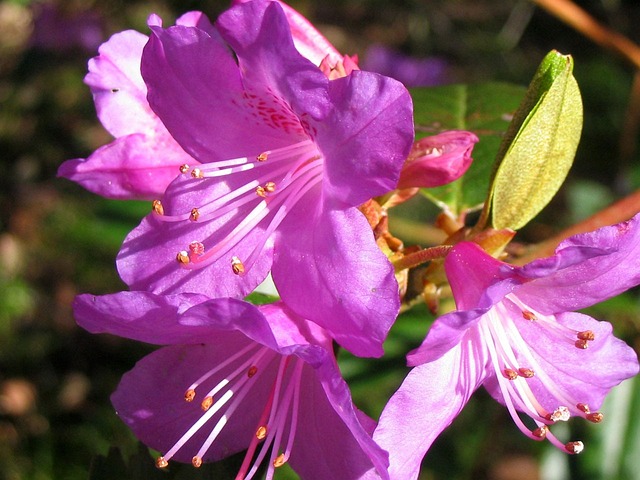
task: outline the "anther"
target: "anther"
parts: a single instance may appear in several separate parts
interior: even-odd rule
[[[161,456],[156,459],[155,464],[157,468],[166,468],[168,465],[168,461],[162,456]]]
[[[190,213],[189,220],[194,221],[194,222],[197,221],[200,215],[198,208],[193,208]]]
[[[588,405],[589,404],[582,403],[578,403],[575,407],[584,413],[588,414],[590,413],[590,409]]]
[[[194,456],[191,462],[194,467],[197,468],[201,467],[201,466],[203,462],[202,458],[198,456]]]
[[[584,448],[584,444],[580,441],[572,441],[574,442],[569,442],[565,444],[565,449],[570,453],[574,454],[578,454],[582,452]]]
[[[206,396],[201,403],[201,407],[203,411],[207,411],[211,406],[213,403],[213,397],[211,396]]]
[[[164,215],[164,209],[162,204],[160,200],[154,200],[152,203],[152,208],[153,212],[160,216]]]
[[[260,154],[256,157],[256,160],[259,162],[264,162],[268,159],[268,155],[267,152],[264,152]]]
[[[595,339],[595,335],[593,331],[589,330],[585,331],[582,331],[577,333],[577,338],[581,340],[589,341],[593,341]]]
[[[265,426],[260,426],[256,431],[255,435],[258,440],[262,440],[266,437],[267,433],[267,427]]]
[[[204,244],[200,242],[194,241],[189,244],[189,248],[190,252],[194,255],[199,256],[204,254],[205,250]]]
[[[586,415],[586,419],[591,422],[594,423],[601,423],[604,417],[602,413],[598,412],[594,412]]]
[[[509,368],[505,368],[503,371],[503,375],[506,376],[504,377],[510,380],[514,380],[518,378],[518,372],[514,370]]]
[[[546,425],[543,425],[539,427],[532,431],[532,434],[539,439],[541,440],[545,439],[549,429]]]
[[[537,319],[536,315],[532,312],[527,310],[523,310],[525,311],[522,311],[522,315],[525,320],[532,321],[536,321]]]
[[[568,408],[564,406],[559,406],[553,413],[548,416],[548,419],[555,422],[560,421],[568,421],[570,417],[570,413]]]
[[[283,466],[286,462],[285,456],[282,452],[281,454],[277,456],[273,463],[273,466],[276,468]]]
[[[187,251],[181,251],[176,255],[176,259],[179,263],[184,264],[186,264],[190,263],[190,259]]]
[[[234,274],[239,275],[243,274],[245,272],[245,268],[243,263],[242,262],[237,256],[233,256],[231,262],[231,266]]]
[[[266,192],[263,186],[257,186],[255,190],[256,194],[261,197],[264,198],[266,197]]]
[[[574,345],[579,349],[587,349],[588,347],[588,341],[583,339],[579,339],[575,341]]]
[[[196,393],[194,389],[190,389],[186,391],[184,397],[186,402],[192,402],[194,399],[196,395]]]
[[[528,368],[519,368],[518,370],[518,374],[523,377],[526,378],[531,378],[534,376],[534,372],[532,369]]]
[[[194,168],[191,172],[191,176],[194,178],[204,178],[204,174],[202,172],[199,168]]]
[[[269,193],[273,193],[274,192],[276,188],[276,184],[274,182],[270,181],[264,185],[264,188],[265,192]]]
[[[253,365],[248,369],[247,374],[248,378],[250,378],[254,376],[257,373],[258,369],[255,365]]]
[[[182,174],[185,174],[189,169],[189,165],[187,164],[182,164],[179,168],[179,169]]]

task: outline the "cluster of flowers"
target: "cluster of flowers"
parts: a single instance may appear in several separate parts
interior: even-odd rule
[[[356,58],[341,55],[305,18],[280,1],[237,1],[212,24],[202,13],[190,12],[165,29],[157,15],[149,17],[150,37],[130,30],[114,35],[90,62],[86,81],[92,91],[100,120],[116,140],[84,159],[66,161],[59,174],[105,197],[153,199],[151,213],[127,236],[117,259],[118,272],[132,290],[104,296],[79,295],[73,307],[81,327],[164,346],[143,359],[125,376],[111,399],[119,415],[144,443],[164,454],[156,460],[159,468],[174,460],[199,465],[247,450],[237,478],[251,479],[264,463],[269,479],[285,461],[304,479],[416,479],[422,458],[435,438],[453,419],[481,384],[508,409],[519,428],[532,439],[545,439],[574,454],[582,449],[581,442],[560,443],[549,427],[574,415],[599,423],[602,400],[611,387],[639,372],[635,352],[611,334],[611,325],[574,312],[640,283],[640,231],[638,219],[570,239],[560,244],[555,255],[519,268],[497,260],[473,242],[463,241],[448,249],[444,267],[458,310],[438,318],[421,346],[407,357],[413,368],[376,423],[355,407],[335,360],[335,344],[361,357],[377,357],[401,306],[400,268],[389,260],[403,252],[386,230],[385,205],[379,200],[406,198],[420,188],[451,182],[467,169],[476,137],[470,132],[448,132],[415,142],[411,98],[404,86],[391,78],[358,69]],[[270,275],[280,300],[259,306],[242,300]],[[533,428],[524,424],[521,414],[530,417]]]

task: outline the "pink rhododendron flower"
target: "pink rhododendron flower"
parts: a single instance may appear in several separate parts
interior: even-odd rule
[[[465,131],[452,130],[423,138],[415,142],[402,170],[398,188],[402,189],[416,187],[435,187],[450,183],[463,175],[472,163],[471,153],[478,138],[475,134]]]
[[[119,416],[145,444],[161,452],[156,464],[163,468],[170,461],[190,462],[198,468],[203,462],[216,461],[243,450],[248,450],[236,479],[252,479],[261,463],[268,461],[266,478],[271,479],[275,469],[287,462],[303,479],[342,479],[387,478],[387,454],[370,438],[375,423],[354,407],[348,388],[339,371],[327,331],[297,316],[281,303],[256,307],[240,300],[224,299],[210,300],[200,295],[187,294],[164,296],[141,292],[122,292],[104,296],[81,295],[75,300],[74,311],[80,325],[94,333],[104,332],[164,346],[141,360],[121,381],[111,399]]]
[[[421,459],[435,438],[458,414],[474,391],[482,384],[499,401],[505,405],[519,429],[533,440],[547,439],[558,447],[571,453],[579,453],[583,447],[580,441],[561,442],[552,434],[553,424],[577,415],[598,424],[604,416],[598,411],[605,396],[612,387],[638,373],[638,359],[632,348],[613,336],[611,325],[573,311],[600,302],[640,283],[640,232],[638,215],[628,222],[572,237],[560,244],[554,256],[534,261],[523,267],[517,267],[495,260],[473,243],[465,242],[455,246],[445,260],[445,269],[452,288],[458,310],[436,320],[422,345],[408,356],[409,364],[415,366],[385,408],[374,438],[390,452],[390,474],[392,478],[417,478]]]
[[[148,40],[147,36],[131,29],[114,35],[100,47],[98,56],[89,61],[89,71],[84,81],[90,87],[101,124],[116,138],[113,142],[98,149],[86,159],[75,159],[64,162],[59,168],[58,175],[78,183],[90,191],[109,198],[124,199],[152,199],[163,193],[167,185],[179,174],[179,165],[198,163],[177,144],[147,102],[147,89],[140,72],[140,62],[143,49]],[[192,11],[178,19],[176,24],[197,26],[213,33],[213,28],[204,15]]]
[[[294,312],[330,330],[338,342],[358,355],[382,355],[381,344],[399,309],[398,291],[392,266],[377,246],[368,223],[357,207],[368,199],[394,189],[413,140],[412,102],[408,93],[398,81],[359,70],[333,81],[295,49],[286,16],[278,2],[250,2],[239,4],[221,15],[215,26],[225,43],[205,29],[182,25],[163,29],[155,16],[151,21],[152,36],[143,53],[142,72],[148,91],[149,104],[179,144],[201,164],[182,168],[184,173],[169,185],[162,200],[154,202],[154,211],[127,238],[117,259],[120,274],[133,290],[148,290],[158,293],[198,292],[214,297],[240,297],[252,291],[270,272],[283,300]]]

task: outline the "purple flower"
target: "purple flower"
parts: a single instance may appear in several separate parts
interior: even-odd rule
[[[152,199],[162,194],[169,183],[180,173],[179,167],[185,163],[198,164],[174,140],[147,102],[147,89],[140,72],[140,62],[144,46],[148,40],[147,36],[132,30],[128,30],[114,35],[100,47],[98,56],[89,61],[89,71],[84,81],[91,89],[99,119],[115,140],[97,150],[86,159],[75,159],[64,162],[59,168],[58,175],[78,183],[90,191],[109,198],[124,199]],[[202,14],[193,11],[176,20],[178,25],[198,26],[213,33],[213,27]]]
[[[281,296],[294,312],[330,330],[338,342],[360,356],[382,355],[381,344],[400,306],[392,265],[377,247],[368,223],[357,207],[368,199],[394,188],[413,139],[412,105],[409,94],[399,82],[371,73],[358,71],[332,81],[295,49],[287,20],[278,2],[247,2],[229,9],[215,24],[226,44],[200,28],[181,25],[163,30],[154,17],[151,38],[143,53],[142,68],[150,105],[179,144],[200,163],[196,168],[183,167],[184,174],[171,183],[161,201],[154,202],[154,211],[126,239],[117,261],[120,274],[133,290],[148,290],[158,293],[198,292],[214,297],[240,297],[252,291],[270,271]]]
[[[302,320],[281,303],[257,307],[239,300],[227,299],[208,300],[205,296],[189,294],[163,296],[142,292],[122,292],[104,296],[81,295],[75,300],[74,311],[79,324],[93,333],[105,332],[164,346],[141,360],[121,381],[111,400],[119,415],[143,443],[163,453],[156,464],[163,468],[171,460],[190,462],[198,468],[203,462],[216,461],[243,450],[248,451],[237,478],[251,478],[262,461],[268,461],[267,478],[272,478],[275,468],[287,462],[304,479],[343,479],[386,478],[387,454],[370,438],[375,423],[354,407],[347,385],[341,377],[327,332],[313,323]]]
[[[551,432],[550,425],[577,415],[598,424],[604,416],[598,411],[605,396],[612,387],[638,373],[638,360],[633,350],[612,335],[612,325],[572,311],[600,302],[640,283],[640,232],[639,215],[627,222],[570,238],[560,244],[554,256],[534,261],[522,268],[509,265],[492,258],[473,243],[465,242],[455,246],[445,260],[445,269],[451,285],[458,309],[436,320],[422,345],[408,356],[409,364],[415,366],[386,407],[374,437],[390,454],[390,474],[392,478],[416,478],[422,457],[438,434],[455,418],[476,388],[483,384],[494,398],[505,405],[519,429],[532,439],[539,440],[546,438],[556,446],[571,453],[579,453],[583,447],[581,441],[562,443]]]
[[[408,56],[382,45],[373,45],[367,49],[363,62],[363,69],[376,72],[393,77],[400,81],[408,87],[432,86],[442,84],[448,82],[449,72],[449,66],[445,60],[433,57],[421,59]]]

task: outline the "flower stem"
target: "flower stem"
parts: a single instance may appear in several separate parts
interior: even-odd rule
[[[392,262],[396,272],[421,265],[431,260],[439,258],[444,258],[452,247],[449,245],[442,245],[440,246],[426,248],[406,255]]]

